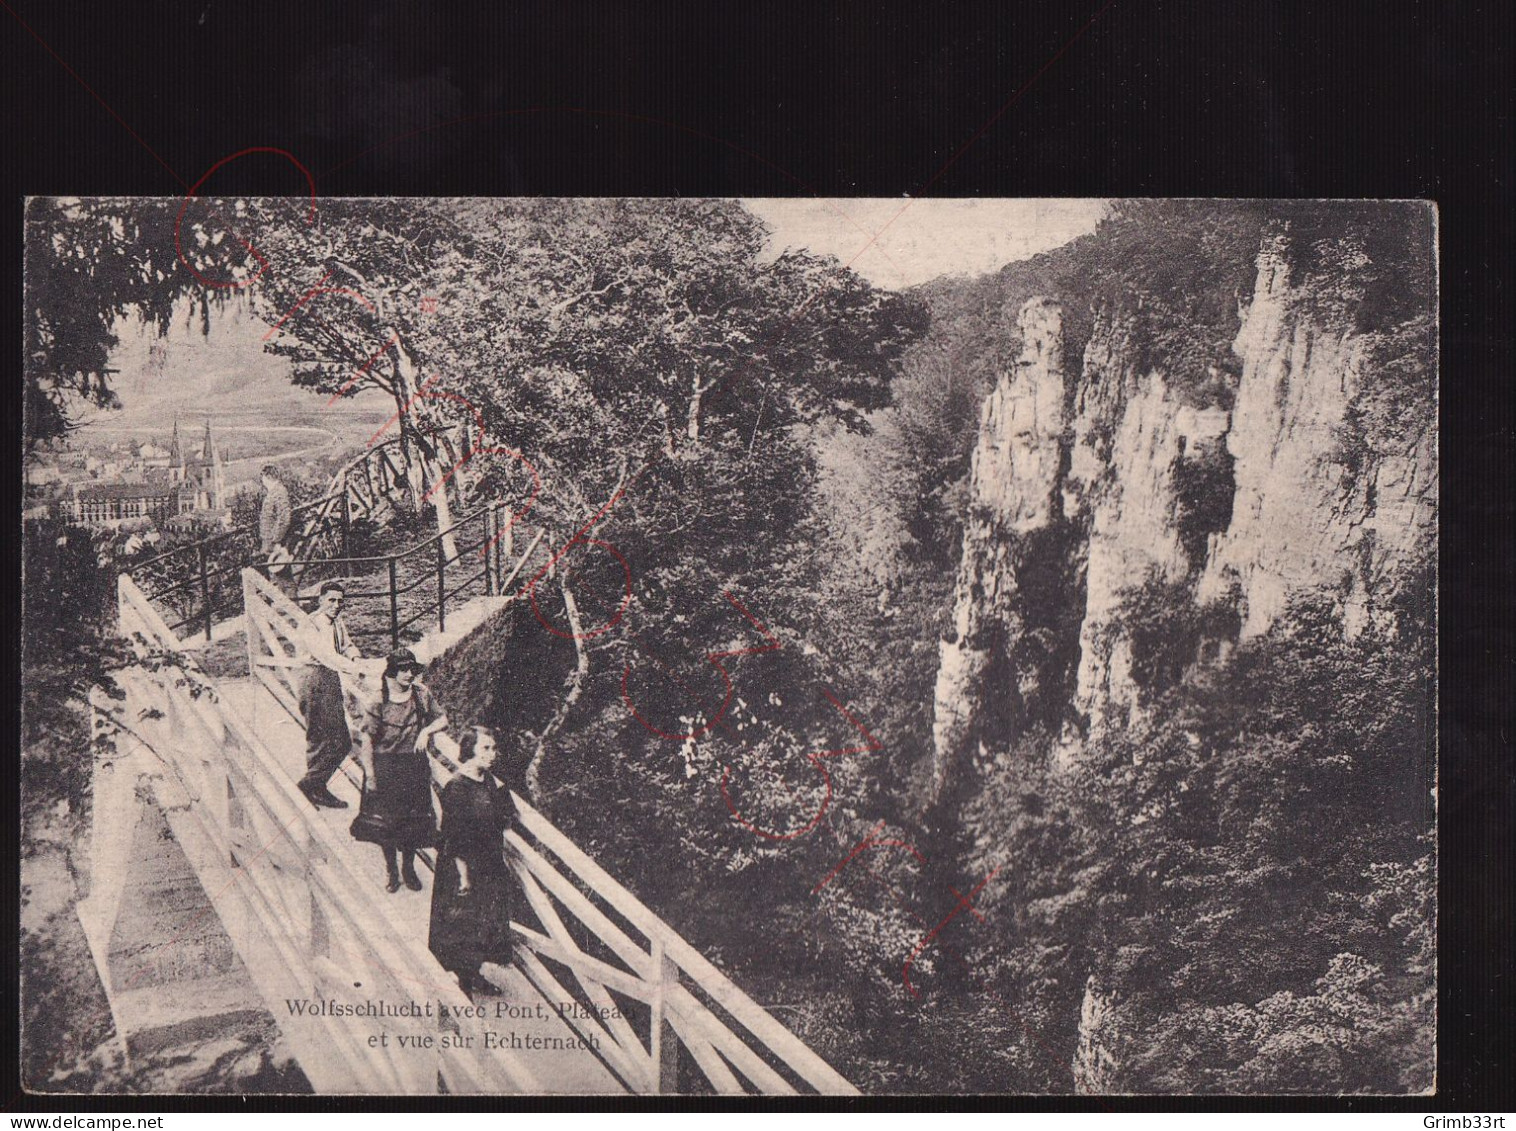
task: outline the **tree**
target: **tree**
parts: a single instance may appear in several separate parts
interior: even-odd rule
[[[26,202],[23,400],[25,455],[68,436],[80,408],[118,406],[109,360],[119,320],[136,318],[165,335],[177,313],[198,314],[202,328],[208,328],[211,308],[225,297],[204,292],[175,256],[173,241],[174,201],[36,198]],[[22,729],[27,815],[63,800],[77,814],[86,802],[89,783],[87,696],[90,687],[110,684],[111,672],[130,660],[123,644],[114,637],[116,544],[109,537],[48,519],[26,523],[23,533]]]
[[[454,414],[439,412],[440,399],[424,391],[435,377],[426,349],[416,344],[440,279],[466,261],[473,248],[447,207],[421,200],[329,201],[317,207],[302,200],[248,198],[206,202],[182,234],[192,260],[205,260],[210,285],[244,289],[258,316],[268,323],[267,349],[291,361],[295,383],[337,398],[376,388],[396,404],[395,429],[415,509],[430,500],[441,531],[452,525],[444,482],[470,448],[467,416],[462,440],[455,443],[448,432]],[[216,234],[231,229],[253,249],[225,263]]]
[[[911,303],[875,290],[834,262],[795,253],[764,263],[762,225],[735,201],[471,202],[459,219],[476,237],[474,258],[443,264],[438,317],[421,328],[415,341],[486,427],[479,474],[496,493],[537,491],[529,521],[554,528],[560,545],[604,511],[605,517],[585,538],[611,538],[636,571],[623,615],[638,618],[643,646],[698,658],[740,627],[721,594],[773,582],[808,510],[813,467],[803,428],[828,417],[862,429],[864,411],[886,404],[893,365],[922,322]],[[608,551],[582,542],[558,580],[565,609],[585,610],[573,587],[600,578],[590,602],[597,610],[575,626],[558,622],[581,646],[569,697],[591,676],[594,654],[617,654],[611,670],[622,670],[630,643],[625,634],[580,637],[616,614],[626,577]],[[668,715],[657,725],[674,732],[678,718]]]
[[[166,335],[180,299],[191,294],[197,299],[203,327],[208,327],[210,304],[220,298],[203,292],[173,254],[173,209],[169,202],[108,199],[35,198],[27,202],[25,218],[25,278],[23,398],[25,451],[30,456],[38,445],[61,439],[72,427],[79,406],[118,407],[120,402],[111,386],[110,352],[117,343],[115,325],[120,318],[135,317]]]
[[[481,489],[523,500],[541,485],[526,522],[548,526],[554,546],[567,546],[553,578],[540,581],[537,608],[547,628],[521,607],[509,643],[471,642],[432,677],[438,688],[473,701],[477,719],[523,737],[541,806],[589,851],[614,859],[658,859],[668,866],[645,873],[637,893],[657,908],[697,887],[712,894],[709,908],[685,908],[678,920],[694,939],[733,939],[738,918],[755,940],[835,862],[834,819],[844,837],[853,833],[853,811],[874,803],[871,741],[825,693],[830,689],[861,724],[844,658],[815,654],[803,641],[823,619],[818,564],[832,549],[816,537],[814,434],[820,426],[867,428],[864,414],[886,405],[901,351],[920,331],[922,316],[913,303],[874,289],[835,263],[800,254],[764,260],[762,226],[734,201],[546,201],[473,204],[457,216],[477,235],[476,254],[439,283],[438,317],[421,328],[415,344],[484,420],[487,441],[478,461]],[[852,750],[827,760],[830,793],[808,757],[814,752]],[[776,898],[751,898],[758,875]],[[577,803],[589,798],[617,799],[611,806]],[[551,713],[528,700],[555,699]]]

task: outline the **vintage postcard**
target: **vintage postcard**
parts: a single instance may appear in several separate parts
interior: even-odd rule
[[[25,207],[22,1078],[32,1092],[410,1094],[1426,1094],[1435,1087],[1437,344],[1436,210],[1394,201],[35,197]]]

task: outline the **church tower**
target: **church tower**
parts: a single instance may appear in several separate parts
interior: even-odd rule
[[[223,460],[221,454],[210,439],[209,422],[207,420],[207,441],[209,453],[209,465],[207,469],[208,474],[209,504],[210,509],[220,511],[226,504],[226,497]]]
[[[193,480],[196,498],[196,506],[201,509],[221,510],[224,498],[224,467],[212,433],[210,417],[206,417],[200,451],[186,459],[186,480]]]

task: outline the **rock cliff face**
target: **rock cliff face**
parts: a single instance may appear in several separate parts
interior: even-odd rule
[[[1087,522],[1085,577],[1086,604],[1080,632],[1075,708],[1092,730],[1130,721],[1141,712],[1138,691],[1132,672],[1132,645],[1122,617],[1122,592],[1149,581],[1169,586],[1183,582],[1196,567],[1181,537],[1180,475],[1219,445],[1226,430],[1227,414],[1218,408],[1199,410],[1177,401],[1160,371],[1148,374],[1127,400],[1110,446],[1108,472],[1083,499]]]
[[[1406,563],[1426,559],[1435,534],[1435,437],[1430,423],[1396,449],[1349,456],[1342,441],[1367,386],[1372,383],[1370,337],[1355,331],[1340,309],[1291,279],[1285,238],[1273,235],[1259,251],[1256,283],[1233,344],[1240,375],[1198,382],[1166,369],[1171,360],[1136,347],[1131,322],[1097,317],[1077,375],[1065,372],[1062,311],[1046,299],[1032,299],[1018,312],[1023,351],[986,399],[971,474],[971,505],[956,588],[953,631],[941,647],[934,733],[938,790],[965,766],[1007,749],[1040,721],[1067,754],[1109,728],[1143,723],[1144,674],[1136,672],[1128,603],[1145,585],[1181,594],[1196,609],[1226,607],[1240,639],[1266,632],[1284,613],[1291,594],[1306,588],[1336,594],[1347,634],[1393,627],[1389,609],[1408,581]]]
[[[953,629],[941,645],[935,696],[934,738],[940,788],[943,768],[974,756],[981,735],[996,720],[1011,722],[1035,687],[1036,671],[1010,672],[1008,664],[1034,613],[1022,576],[1032,534],[1049,529],[1060,514],[1061,440],[1064,433],[1066,387],[1062,314],[1057,305],[1034,298],[1018,312],[1022,349],[1015,366],[1002,374],[983,405],[978,443],[973,453],[970,474],[972,508],[967,522],[956,590]]]
[[[1072,1076],[1075,1093],[1083,1095],[1111,1094],[1121,1066],[1115,1053],[1102,1035],[1109,1029],[1119,1024],[1118,1011],[1113,1001],[1094,975],[1087,979],[1081,1005],[1076,1048],[1072,1063]]]
[[[1389,627],[1387,607],[1404,582],[1396,564],[1423,556],[1435,539],[1435,438],[1430,427],[1410,438],[1402,450],[1378,453],[1366,466],[1351,469],[1341,453],[1341,430],[1367,379],[1365,338],[1314,317],[1311,289],[1291,282],[1283,240],[1275,239],[1260,254],[1258,280],[1233,348],[1243,364],[1227,446],[1235,461],[1236,492],[1231,525],[1213,541],[1197,593],[1201,600],[1214,599],[1235,583],[1243,600],[1242,636],[1264,633],[1280,616],[1292,591],[1317,585],[1339,591],[1347,633],[1357,635],[1373,624]]]

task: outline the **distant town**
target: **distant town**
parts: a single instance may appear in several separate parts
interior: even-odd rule
[[[124,439],[109,443],[83,444],[39,457],[28,470],[29,499],[26,514],[30,518],[54,517],[92,528],[150,533],[221,529],[230,525],[232,498],[226,486],[225,462],[208,418],[199,436],[186,441],[176,420],[167,445],[147,440]]]

